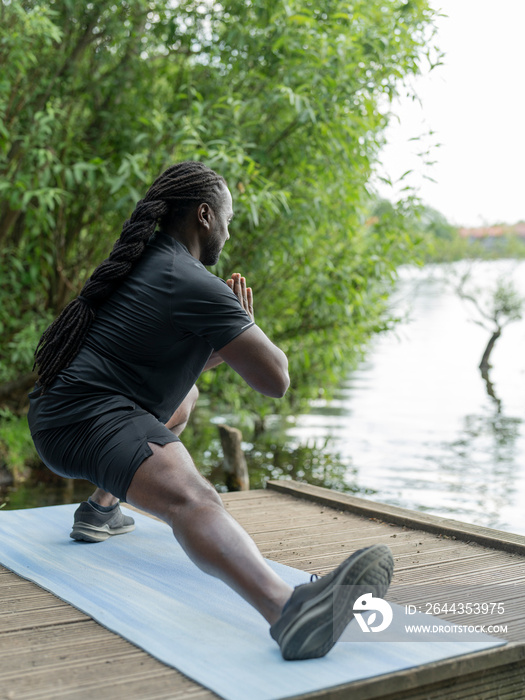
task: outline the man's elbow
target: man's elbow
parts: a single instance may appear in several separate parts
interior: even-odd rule
[[[272,379],[272,385],[273,393],[269,394],[272,398],[282,398],[286,393],[290,384],[290,379],[288,369],[288,360],[285,354],[279,350],[279,355],[278,360],[275,364]]]
[[[289,387],[290,383],[290,379],[287,370],[285,370],[277,377],[276,377],[272,387],[272,393],[267,394],[273,398],[282,398],[286,393]]]

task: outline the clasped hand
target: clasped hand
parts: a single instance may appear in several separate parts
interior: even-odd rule
[[[253,300],[253,293],[251,288],[246,286],[246,279],[239,274],[241,273],[234,273],[230,279],[226,280],[226,282],[230,288],[235,293],[243,308],[250,317],[252,321],[254,321]]]
[[[253,300],[253,294],[252,289],[246,286],[246,280],[238,273],[234,273],[230,279],[226,280],[226,282],[230,288],[235,293],[243,308],[249,316],[252,321],[254,321]],[[218,352],[214,351],[211,355],[203,371],[213,368],[220,364],[223,360]]]

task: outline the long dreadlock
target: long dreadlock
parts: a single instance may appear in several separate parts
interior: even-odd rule
[[[170,167],[155,180],[143,199],[139,201],[129,220],[124,223],[122,231],[109,256],[93,272],[81,291],[80,295],[69,303],[42,335],[35,352],[35,363],[33,369],[38,368],[39,384],[45,390],[55,379],[58,373],[68,366],[80,350],[98,308],[111,294],[129,273],[141,256],[158,223],[162,225],[182,215],[193,205],[205,202],[215,208],[219,206],[221,187],[226,185],[224,178],[199,162],[187,161]]]

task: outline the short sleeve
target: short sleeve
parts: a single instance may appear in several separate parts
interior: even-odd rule
[[[176,284],[172,294],[171,307],[172,321],[174,329],[195,335],[207,341],[214,350],[218,351],[255,323],[242,307],[237,297],[225,282],[198,264],[187,274],[183,285]]]

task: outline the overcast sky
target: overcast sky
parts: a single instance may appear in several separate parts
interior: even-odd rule
[[[501,222],[514,223],[525,218],[525,0],[432,0],[431,5],[449,16],[438,19],[438,44],[445,53],[444,64],[414,81],[420,103],[402,97],[392,109],[400,118],[399,124],[394,119],[388,133],[388,144],[381,157],[386,174],[395,179],[411,168],[416,171],[402,182],[417,186],[422,201],[442,212],[453,224],[471,226]],[[416,153],[435,143],[442,144],[431,151],[431,160],[438,161],[432,166],[424,166]],[[421,141],[408,141],[415,136],[422,136]],[[382,194],[392,197],[392,192],[381,190]],[[423,175],[433,177],[435,183],[425,179]]]

